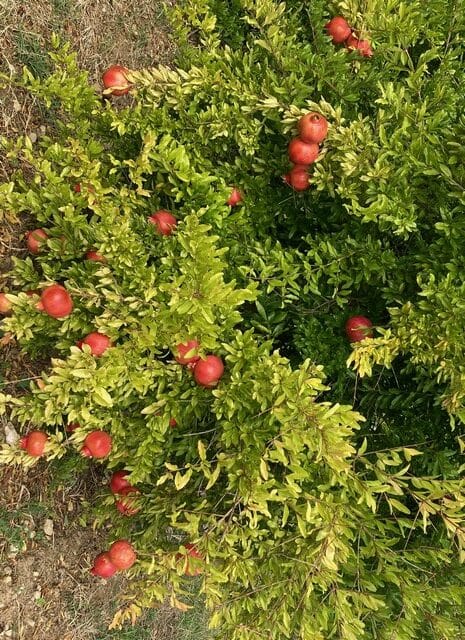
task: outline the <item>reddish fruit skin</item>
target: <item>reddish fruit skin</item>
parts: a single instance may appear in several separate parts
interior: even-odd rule
[[[169,212],[165,210],[160,210],[149,216],[148,221],[155,226],[157,231],[160,235],[167,236],[172,234],[177,225],[177,221],[175,217]]]
[[[112,89],[111,94],[115,96],[121,96],[127,94],[131,86],[127,79],[126,75],[129,71],[126,67],[119,65],[111,65],[102,75],[102,81],[105,89]],[[117,87],[119,88],[112,88]]]
[[[12,303],[6,298],[6,294],[2,293],[0,293],[0,314],[5,315],[9,315],[11,311],[12,305]]]
[[[70,315],[73,309],[73,302],[70,296],[64,287],[60,285],[55,284],[46,288],[42,293],[40,303],[38,303],[38,307],[45,311],[50,316],[56,318],[62,318]]]
[[[373,54],[369,41],[365,40],[361,40],[352,34],[348,39],[346,43],[347,48],[351,50],[358,50],[362,56],[367,57],[371,57]]]
[[[33,431],[28,434],[26,443],[25,448],[29,455],[35,457],[39,457],[43,455],[44,449],[48,439],[48,435],[46,433],[39,431]]]
[[[73,423],[68,423],[66,427],[66,432],[71,433],[72,433],[81,426],[80,424],[76,422],[71,422]]]
[[[106,258],[94,250],[90,250],[86,252],[85,257],[87,260],[92,261],[102,262],[106,262]]]
[[[140,507],[136,507],[133,500],[129,496],[139,495],[140,491],[136,488],[130,485],[123,489],[118,492],[123,498],[115,501],[116,507],[119,512],[123,515],[128,517],[132,516],[136,514],[140,511]]]
[[[41,250],[41,245],[48,237],[47,233],[41,228],[35,230],[26,232],[26,242],[28,250],[33,254],[38,254]]]
[[[198,575],[202,573],[202,568],[198,567],[194,568],[190,566],[189,557],[201,560],[203,560],[203,557],[197,549],[196,546],[190,543],[184,545],[187,551],[187,559],[185,571],[185,575],[190,576],[194,576]],[[176,554],[176,559],[179,560],[186,558],[182,553]]]
[[[337,44],[341,44],[347,40],[351,34],[351,28],[348,23],[343,17],[339,16],[334,16],[325,26],[325,27],[329,35],[332,39],[333,43]]]
[[[27,446],[28,436],[24,436],[20,438],[19,442],[19,446],[22,450],[26,450]]]
[[[224,372],[224,365],[222,361],[218,356],[213,355],[209,355],[203,360],[199,360],[195,366],[194,371],[194,379],[200,386],[209,387],[215,387]]]
[[[227,204],[232,207],[232,206],[236,206],[238,204],[243,200],[241,192],[235,187],[232,190],[230,195],[227,201]]]
[[[196,362],[201,358],[195,351],[199,348],[199,344],[197,340],[190,340],[185,343],[181,343],[177,345],[176,350],[177,356],[176,354],[175,358],[177,362],[182,365],[188,365]],[[190,355],[186,357],[189,352],[194,352]]]
[[[353,316],[346,321],[345,328],[346,334],[348,338],[351,342],[357,342],[362,340],[365,338],[373,338],[372,322],[367,318],[363,316]]]
[[[302,139],[297,137],[290,141],[288,148],[288,153],[290,161],[298,165],[308,165],[314,163],[319,154],[319,148],[317,144],[304,142]]]
[[[326,138],[328,130],[328,121],[320,114],[312,112],[304,115],[299,121],[298,126],[300,137],[304,142],[316,144],[320,144]]]
[[[104,458],[110,453],[112,446],[112,438],[106,431],[93,431],[85,437],[83,449],[80,451],[85,457]]]
[[[307,169],[301,165],[296,165],[288,174],[288,184],[296,191],[303,191],[308,189],[310,185],[309,180],[309,175]]]
[[[117,570],[126,570],[133,566],[137,558],[134,548],[127,540],[118,540],[112,544],[108,552],[111,562],[113,563]]]
[[[110,578],[116,573],[117,569],[112,562],[107,551],[96,556],[93,566],[90,571],[92,575],[104,578]]]
[[[73,187],[73,189],[76,193],[80,193],[81,191],[81,185],[80,183],[76,183]]]
[[[90,346],[92,355],[98,357],[102,355],[108,348],[112,347],[112,343],[110,338],[104,334],[97,332],[92,332],[83,339],[77,342],[77,346],[81,348],[84,344]]]
[[[119,494],[122,490],[132,486],[130,484],[126,479],[129,474],[129,472],[125,470],[121,470],[113,473],[110,480],[109,487],[113,494]]]
[[[177,422],[175,418],[170,418],[169,422],[169,426],[172,428],[175,428],[177,426]]]

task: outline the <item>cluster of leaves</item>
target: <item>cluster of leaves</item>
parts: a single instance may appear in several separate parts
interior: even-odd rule
[[[326,2],[259,0],[183,0],[171,11],[182,56],[177,69],[162,67],[130,72],[134,87],[131,105],[121,108],[95,94],[67,48],[55,44],[53,74],[43,80],[26,72],[14,80],[57,112],[56,129],[33,146],[27,137],[2,144],[17,173],[0,187],[6,212],[31,214],[48,233],[47,249],[34,258],[15,259],[10,279],[14,314],[1,324],[32,355],[52,355],[41,386],[20,397],[0,395],[0,409],[10,408],[20,425],[44,428],[52,435],[50,458],[77,449],[89,431],[105,428],[114,438],[108,469],[126,468],[140,491],[138,515],[126,519],[116,511],[110,494],[99,500],[97,523],[111,522],[114,538],[130,537],[138,552],[128,607],[120,612],[115,625],[167,596],[181,608],[188,580],[176,555],[186,542],[195,543],[203,556],[201,585],[213,624],[230,640],[309,638],[432,640],[457,637],[464,632],[465,491],[461,454],[464,442],[451,433],[449,420],[461,425],[465,394],[461,268],[464,252],[462,135],[464,98],[459,88],[465,73],[462,48],[465,21],[461,4],[439,0],[335,2],[330,13]],[[280,179],[287,168],[286,146],[300,116],[310,109],[323,113],[331,125],[310,191],[295,195]],[[172,357],[174,346],[190,338],[199,340],[203,354],[214,352],[225,360],[226,372],[217,389],[202,389]],[[322,26],[335,13],[341,13],[374,43],[375,55],[368,61],[331,43]],[[25,292],[53,282],[64,282],[76,306],[70,317],[58,321],[40,313]],[[378,334],[352,349],[342,333],[345,319],[359,312],[371,316]],[[95,329],[111,337],[115,346],[98,359],[74,344]],[[146,217],[161,207],[172,211],[180,221],[172,237],[158,236]],[[233,184],[244,190],[244,205],[232,209],[225,204]],[[2,461],[30,463],[16,447],[4,447]],[[91,247],[106,257],[105,264],[82,259]],[[70,421],[82,425],[70,437],[65,430]]]

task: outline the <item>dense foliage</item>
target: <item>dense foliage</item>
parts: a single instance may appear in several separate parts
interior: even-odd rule
[[[2,144],[17,172],[0,190],[7,214],[29,214],[49,236],[36,256],[15,259],[7,293],[14,312],[1,323],[33,357],[52,355],[49,367],[27,396],[0,395],[0,399],[26,431],[39,428],[48,431],[47,458],[74,459],[76,467],[89,463],[77,455],[90,431],[103,430],[112,435],[112,453],[102,461],[109,470],[126,469],[140,493],[130,499],[141,509],[129,518],[117,511],[110,491],[98,501],[96,522],[112,522],[112,539],[129,538],[138,552],[128,606],[119,612],[115,625],[167,596],[181,608],[186,582],[197,580],[221,637],[236,640],[262,638],[424,640],[461,637],[465,630],[465,494],[461,453],[465,395],[464,309],[465,169],[461,139],[465,129],[464,6],[451,0],[313,2],[265,0],[185,0],[170,11],[180,52],[177,69],[162,67],[131,72],[132,96],[121,101],[97,96],[66,47],[56,44],[51,77],[7,79],[27,88],[55,114],[56,127],[33,146],[27,136]],[[297,195],[280,178],[288,169],[287,146],[300,117],[309,110],[323,114],[331,124],[308,191]],[[198,339],[202,356],[213,353],[223,358],[226,372],[215,389],[202,388],[173,356],[177,344]],[[332,43],[323,26],[338,13],[372,43],[374,55],[369,58]],[[25,294],[53,283],[63,283],[75,306],[70,316],[57,320],[36,309],[37,297]],[[352,345],[343,333],[346,319],[366,314],[376,326],[375,337]],[[172,235],[161,236],[146,219],[158,209],[171,211],[179,221]],[[113,345],[98,357],[76,343],[95,330],[109,337]],[[31,464],[36,460],[16,445],[3,447],[2,462]],[[231,208],[226,202],[234,184],[244,193],[244,203]],[[90,249],[105,257],[105,262],[83,259]],[[199,551],[192,561],[189,543]]]

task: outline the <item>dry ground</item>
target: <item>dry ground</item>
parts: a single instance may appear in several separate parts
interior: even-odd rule
[[[0,639],[33,640],[148,640],[199,640],[206,637],[203,611],[196,609],[186,617],[166,607],[148,615],[134,628],[112,633],[106,630],[116,608],[119,594],[124,587],[123,579],[100,581],[90,577],[88,570],[105,534],[77,524],[85,502],[101,489],[103,479],[92,469],[76,478],[66,477],[59,479],[43,464],[25,472],[17,468],[0,471],[0,629]],[[46,75],[49,67],[46,51],[51,32],[56,32],[71,42],[82,67],[89,71],[91,83],[97,83],[103,70],[114,62],[131,67],[150,66],[161,62],[169,65],[175,53],[175,45],[170,39],[161,0],[0,0],[0,70],[10,75],[26,64],[35,74]],[[44,128],[40,112],[29,95],[9,89],[0,94],[0,135],[12,136]],[[20,393],[43,368],[41,363],[33,363],[20,353],[15,344],[0,333],[0,389]],[[18,223],[3,222],[0,226],[0,291],[13,256],[24,253],[24,231],[29,222],[23,219]],[[8,178],[9,166],[0,156],[0,181]],[[5,429],[14,426],[3,416],[0,420],[0,442],[5,436]]]

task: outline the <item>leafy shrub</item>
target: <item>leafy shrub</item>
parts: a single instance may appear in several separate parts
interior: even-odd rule
[[[325,2],[241,0],[232,4],[186,0],[172,10],[182,55],[178,70],[162,67],[131,72],[134,100],[121,109],[96,95],[66,48],[55,45],[53,75],[37,80],[26,69],[20,83],[60,114],[55,130],[33,147],[26,137],[3,145],[10,160],[34,169],[32,180],[19,170],[2,189],[7,211],[31,213],[48,233],[47,249],[35,258],[15,259],[10,290],[14,313],[2,323],[29,353],[52,355],[41,385],[23,397],[1,396],[20,424],[47,427],[49,459],[79,448],[90,430],[107,430],[114,438],[107,469],[125,468],[142,494],[134,499],[141,510],[130,519],[120,516],[109,493],[98,502],[96,522],[112,522],[112,538],[130,538],[139,553],[127,605],[115,616],[115,626],[167,596],[181,609],[186,588],[185,544],[194,543],[205,560],[195,560],[212,623],[224,638],[440,639],[458,637],[463,631],[464,492],[460,440],[449,425],[461,430],[464,393],[463,315],[462,290],[464,176],[460,141],[463,131],[463,10],[438,0],[337,2],[330,13]],[[279,178],[287,169],[286,149],[300,116],[311,109],[326,115],[331,126],[308,193],[296,195]],[[199,340],[202,354],[215,353],[224,359],[227,371],[215,389],[203,389],[173,357],[176,345],[191,338]],[[332,44],[322,26],[334,13],[343,13],[352,25],[368,34],[376,52],[369,60]],[[40,289],[50,282],[63,282],[74,301],[74,313],[60,321],[41,314],[23,290]],[[376,336],[351,348],[342,332],[346,318],[364,312],[377,326]],[[75,343],[93,330],[109,335],[115,346],[98,359]],[[172,236],[159,236],[146,217],[161,208],[172,211],[180,222]],[[3,447],[3,462],[33,463],[16,447]],[[225,204],[233,184],[245,192],[244,205],[232,209]],[[83,259],[90,248],[105,256],[104,264]],[[65,426],[77,422],[81,426],[69,436]]]

